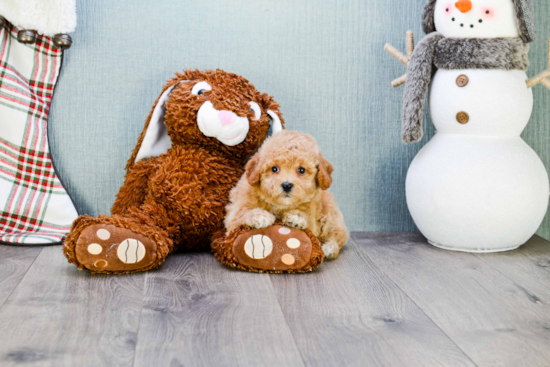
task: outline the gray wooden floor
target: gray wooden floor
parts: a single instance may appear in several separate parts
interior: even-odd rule
[[[0,365],[71,366],[272,366],[515,366],[550,366],[550,243],[537,236],[519,250],[508,253],[481,255],[448,252],[430,247],[418,233],[356,233],[338,260],[324,263],[317,271],[304,275],[274,275],[246,273],[225,268],[209,254],[175,254],[158,271],[122,276],[90,275],[67,263],[59,247],[22,247],[0,246]]]

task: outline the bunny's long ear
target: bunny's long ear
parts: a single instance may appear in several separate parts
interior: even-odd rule
[[[279,132],[283,131],[283,125],[280,118],[277,113],[271,110],[268,110],[267,113],[269,115],[271,122],[271,130],[273,134],[279,133]]]
[[[126,169],[131,169],[135,163],[147,158],[159,156],[171,148],[171,141],[167,132],[167,128],[165,124],[165,103],[169,100],[170,94],[175,87],[182,81],[180,80],[172,80],[169,84],[164,87],[163,91],[157,100],[146,122],[144,129],[139,138],[138,143],[134,149],[131,157],[127,164]]]

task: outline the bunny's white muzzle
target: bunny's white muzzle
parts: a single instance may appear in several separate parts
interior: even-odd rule
[[[206,136],[216,138],[225,145],[230,146],[236,146],[244,141],[249,131],[249,120],[245,117],[241,117],[230,111],[223,110],[221,111],[215,109],[210,101],[206,101],[199,109],[197,119],[198,126],[201,132]]]

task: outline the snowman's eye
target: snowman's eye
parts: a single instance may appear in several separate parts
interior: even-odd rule
[[[204,82],[198,82],[192,89],[192,94],[195,95],[203,95],[206,91],[210,91],[213,89],[212,88],[208,83],[203,81]]]
[[[485,20],[485,21],[489,20],[493,18],[498,14],[496,13],[494,8],[487,7],[483,7],[485,8],[481,9],[480,20]]]

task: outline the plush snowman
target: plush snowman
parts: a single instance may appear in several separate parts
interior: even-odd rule
[[[428,0],[424,10],[423,29],[428,35],[414,48],[412,33],[408,32],[407,56],[387,44],[386,49],[407,66],[407,74],[392,83],[395,87],[405,82],[403,128],[403,140],[408,143],[421,140],[424,102],[428,89],[430,113],[437,132],[416,157],[410,166],[406,182],[407,203],[412,216],[419,229],[432,245],[445,249],[472,252],[492,252],[512,250],[524,244],[538,229],[547,211],[549,196],[549,182],[546,170],[538,156],[520,137],[530,118],[533,104],[532,87],[541,82],[550,89],[550,69],[534,78],[527,81],[528,45],[535,37],[533,8],[530,0]]]

